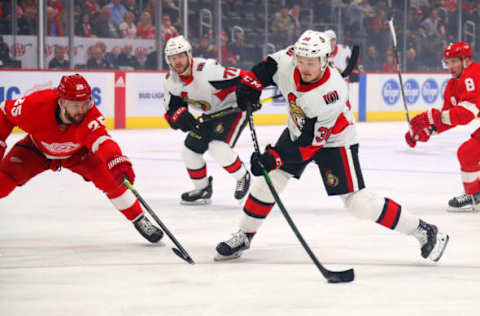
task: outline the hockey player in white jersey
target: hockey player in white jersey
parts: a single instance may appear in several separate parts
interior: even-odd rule
[[[341,74],[347,67],[350,58],[352,53],[349,47],[345,45],[341,44],[337,44],[336,33],[331,29],[324,32],[325,35],[330,38],[331,48],[331,52],[328,59],[331,66],[335,66]]]
[[[240,110],[227,115],[222,115],[202,123],[198,122],[189,111],[189,107],[196,109],[206,114],[221,114],[223,110],[237,106],[235,90],[240,78],[241,69],[220,66],[214,59],[193,58],[190,44],[182,35],[168,40],[165,47],[165,57],[170,70],[164,82],[166,118],[171,127],[188,133],[183,145],[182,156],[188,173],[194,185],[194,190],[183,193],[181,199],[181,204],[209,204],[212,194],[212,177],[207,177],[207,167],[203,154],[208,150],[211,156],[229,173],[236,179],[236,186],[234,194],[235,199],[240,200],[247,194],[250,184],[250,175],[236,152],[232,149],[246,124],[246,114]]]
[[[282,192],[292,176],[299,179],[308,164],[312,162],[317,163],[327,194],[340,196],[347,211],[358,218],[373,221],[389,229],[413,236],[420,242],[422,257],[437,261],[441,258],[450,236],[439,232],[436,226],[428,223],[409,213],[392,199],[379,196],[365,188],[364,182],[358,156],[359,147],[353,117],[348,99],[346,83],[336,69],[328,66],[328,57],[330,50],[330,44],[324,33],[308,30],[301,36],[293,47],[274,53],[252,68],[248,78],[242,79],[242,85],[237,88],[237,96],[239,105],[251,106],[257,103],[261,90],[266,86],[277,85],[283,95],[289,102],[289,115],[286,127],[274,146],[268,145],[263,154],[253,153],[251,157],[251,171],[256,176],[261,175],[264,167],[278,193]],[[249,248],[253,237],[257,232],[274,205],[274,199],[263,177],[256,177],[253,182],[250,193],[244,205],[237,231],[232,238],[218,244],[215,260],[225,260],[239,257],[243,251]]]

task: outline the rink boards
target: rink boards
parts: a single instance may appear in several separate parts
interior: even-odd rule
[[[94,101],[106,118],[106,124],[109,129],[118,128],[164,128],[169,126],[163,118],[164,112],[163,97],[164,93],[162,82],[167,72],[121,71],[78,71],[91,83]],[[350,102],[354,113],[358,121],[400,121],[405,120],[405,114],[399,82],[397,74],[386,73],[360,74],[359,82],[349,84]],[[441,107],[443,100],[443,92],[450,76],[442,73],[404,73],[403,78],[405,94],[405,100],[411,116],[430,107]],[[72,73],[68,72],[29,70],[0,70],[0,103],[7,99],[15,99],[29,94],[37,90],[56,87],[62,75]],[[256,123],[260,125],[276,125],[285,123],[287,115],[287,105],[283,97],[264,104],[261,111],[254,115]],[[261,99],[267,98],[279,94],[278,89],[270,88],[263,91]]]

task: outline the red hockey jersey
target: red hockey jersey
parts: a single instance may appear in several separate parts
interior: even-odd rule
[[[7,100],[0,104],[0,140],[4,141],[9,135],[14,127],[17,126],[27,132],[40,151],[47,157],[51,159],[64,159],[69,157],[84,147],[95,154],[101,143],[110,138],[104,125],[104,118],[95,105],[87,112],[83,121],[79,125],[71,124],[63,124],[59,119],[58,113],[59,109],[58,101],[59,97],[58,91],[53,89],[47,89],[33,93],[28,96],[14,100]]]

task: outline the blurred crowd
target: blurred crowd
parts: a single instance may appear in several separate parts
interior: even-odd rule
[[[222,6],[221,55],[223,64],[245,68],[249,68],[266,54],[292,44],[305,29],[311,28],[319,30],[335,29],[340,43],[350,46],[356,44],[361,46],[359,65],[360,71],[379,72],[395,71],[394,57],[387,21],[390,17],[394,17],[400,52],[405,53],[399,59],[405,62],[404,69],[408,71],[441,71],[441,54],[447,43],[458,40],[458,13],[456,0],[408,0],[408,7],[404,8],[404,0],[268,0],[268,17],[264,11],[264,1],[246,0],[223,0]],[[74,34],[78,37],[99,39],[94,46],[89,47],[87,60],[76,62],[79,67],[93,69],[157,69],[156,51],[149,52],[148,56],[138,56],[133,48],[131,40],[156,39],[155,17],[157,0],[74,0]],[[194,47],[193,55],[209,58],[217,58],[216,37],[216,0],[188,0],[189,37]],[[38,0],[17,0],[17,7],[13,11],[11,5],[12,1],[5,0],[0,2],[0,34],[12,34],[12,11],[16,14],[18,35],[35,35],[38,31]],[[161,35],[164,44],[169,38],[183,33],[181,0],[162,0]],[[47,0],[46,29],[47,36],[62,37],[68,34],[66,0]],[[480,50],[475,28],[480,25],[480,0],[463,0],[461,24],[466,28],[468,38],[464,38],[474,49],[474,54]],[[48,62],[49,68],[68,68],[66,47],[55,45],[53,57]],[[10,65],[12,61],[7,44],[0,40],[0,65]],[[109,51],[102,39],[126,39],[121,48]],[[407,23],[406,35],[403,28],[404,19]]]

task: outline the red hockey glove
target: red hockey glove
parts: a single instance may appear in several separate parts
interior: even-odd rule
[[[269,171],[277,169],[283,165],[283,161],[277,152],[269,145],[267,145],[265,153],[261,154],[254,152],[251,157],[251,172],[256,176],[263,175],[263,170]]]
[[[245,73],[242,77],[241,83],[236,89],[237,102],[239,107],[240,108],[245,111],[250,111],[251,113],[259,109],[260,109],[260,105],[259,100],[261,93],[262,89],[264,88],[262,83],[258,80],[254,73],[249,71]]]
[[[424,129],[420,131],[417,133],[415,133],[409,130],[405,135],[405,139],[408,145],[412,148],[416,146],[416,142],[418,141],[422,142],[426,142],[429,140],[431,132],[429,128],[424,128]]]
[[[114,179],[118,184],[118,185],[122,185],[125,177],[133,184],[135,179],[135,174],[132,167],[131,163],[126,156],[115,155],[107,161],[107,166],[112,175]]]
[[[4,141],[0,140],[0,160],[2,159],[6,150],[7,146],[7,145]]]
[[[420,135],[425,128],[432,130],[430,131],[435,131],[440,132],[446,130],[452,126],[447,125],[442,122],[442,115],[440,110],[432,108],[425,112],[421,113],[413,118],[411,122],[411,126],[414,133]]]

